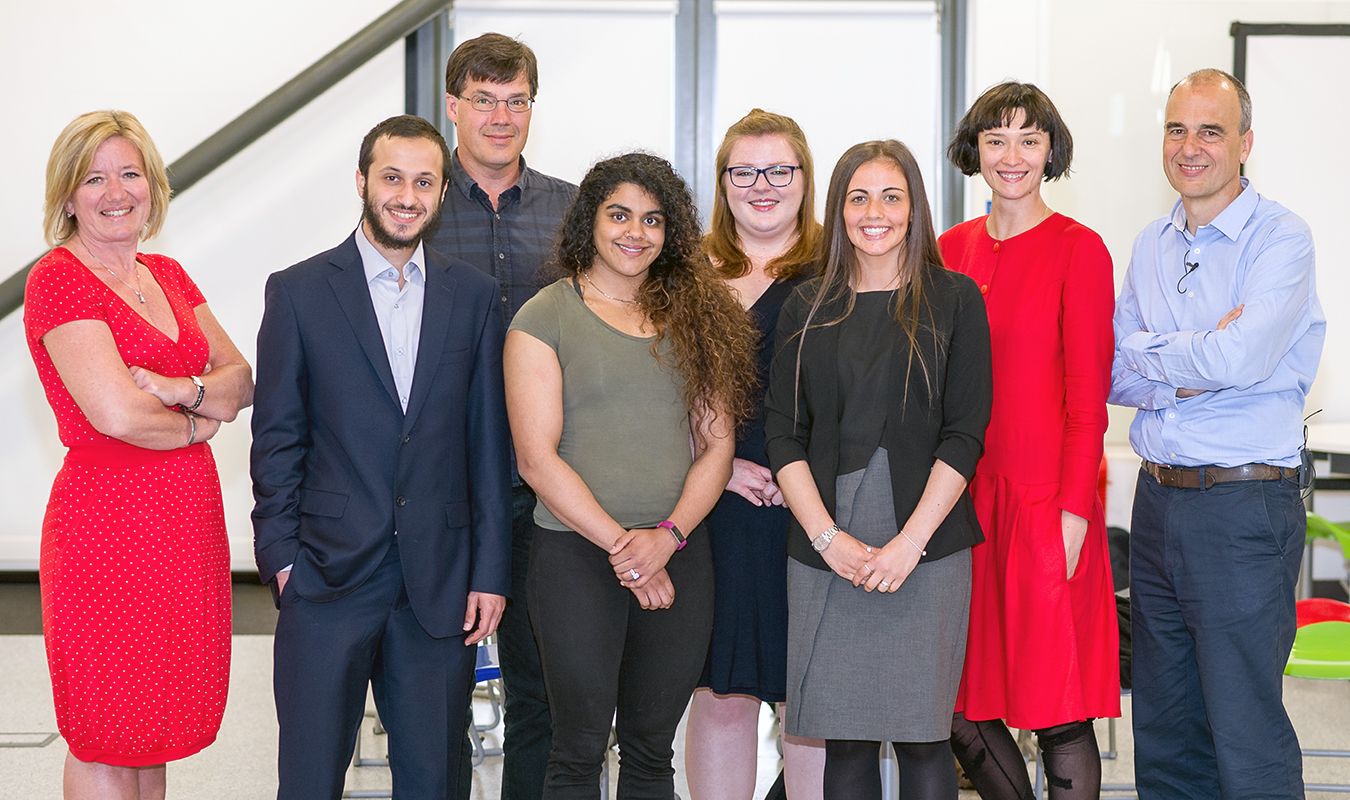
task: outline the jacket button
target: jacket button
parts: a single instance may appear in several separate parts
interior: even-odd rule
[[[403,507],[407,505],[407,501],[405,497],[401,495],[396,497],[395,502],[398,507]]]
[[[405,444],[409,443],[411,439],[411,435],[407,434],[402,437],[402,443]]]

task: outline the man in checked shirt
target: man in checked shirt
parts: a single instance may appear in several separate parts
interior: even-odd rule
[[[538,83],[537,60],[532,50],[520,41],[494,32],[461,43],[449,58],[446,69],[446,112],[457,133],[449,186],[441,210],[440,226],[429,243],[432,249],[464,260],[497,279],[503,331],[516,312],[541,286],[535,275],[551,254],[553,237],[578,189],[575,185],[528,168],[522,155],[527,140]],[[497,633],[499,656],[506,693],[502,800],[537,800],[541,795],[551,742],[552,727],[538,654],[528,615],[525,583],[533,526],[534,492],[521,481],[513,466],[511,596]],[[467,782],[460,794],[467,797]]]

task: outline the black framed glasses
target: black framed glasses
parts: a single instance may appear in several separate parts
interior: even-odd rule
[[[484,113],[494,112],[498,105],[504,103],[509,111],[520,114],[529,111],[535,99],[526,97],[513,97],[501,99],[485,94],[480,94],[472,97],[462,97],[458,98],[470,104],[474,110]]]
[[[781,188],[791,184],[796,171],[800,170],[800,166],[783,164],[759,168],[748,166],[735,166],[729,167],[724,171],[729,177],[732,185],[741,188],[748,188],[753,187],[762,175],[770,186]]]

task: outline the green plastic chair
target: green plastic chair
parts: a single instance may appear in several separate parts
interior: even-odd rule
[[[1321,516],[1312,512],[1307,512],[1307,541],[1322,538],[1332,540],[1340,546],[1344,558],[1350,562],[1350,530],[1343,524],[1333,523]]]
[[[1293,649],[1284,673],[1292,677],[1329,680],[1350,680],[1350,622],[1340,621],[1325,621],[1306,625],[1297,629]],[[1308,749],[1302,750],[1304,757],[1325,757],[1350,758],[1350,750]],[[1309,784],[1304,785],[1307,791],[1350,793],[1350,784]]]

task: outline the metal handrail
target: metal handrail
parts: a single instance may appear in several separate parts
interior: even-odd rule
[[[449,0],[404,0],[237,117],[170,165],[168,169],[173,196],[182,193],[390,46],[409,35],[449,6]],[[0,284],[0,319],[22,307],[24,288],[28,274],[41,255]]]

